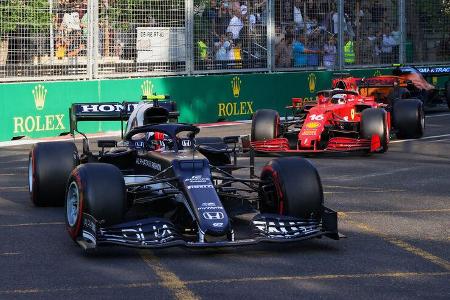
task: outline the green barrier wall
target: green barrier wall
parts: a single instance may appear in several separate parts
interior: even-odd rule
[[[238,120],[249,119],[254,111],[261,108],[275,108],[283,115],[284,107],[290,103],[292,97],[313,99],[318,90],[330,88],[333,74],[327,71],[318,72],[255,74],[221,75],[178,77],[146,78],[83,81],[0,84],[0,141],[10,140],[14,137],[25,136],[34,138],[56,136],[69,130],[69,122],[68,109],[73,102],[138,101],[143,94],[169,94],[177,103],[181,115],[180,122],[207,123],[222,120]],[[104,131],[119,130],[119,124],[111,122],[90,122],[81,124],[78,128],[89,133]],[[389,74],[390,69],[352,70],[352,75],[360,77],[382,74]]]

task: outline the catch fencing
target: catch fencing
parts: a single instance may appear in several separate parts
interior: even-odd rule
[[[202,0],[8,0],[0,2],[0,82],[15,81],[77,79],[98,79],[102,78],[249,72],[268,72],[310,70],[344,70],[349,68],[390,66],[394,63],[413,64],[448,64],[450,60],[450,1],[444,0],[365,0],[250,0],[246,1]]]

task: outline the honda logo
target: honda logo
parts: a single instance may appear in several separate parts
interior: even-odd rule
[[[208,220],[219,220],[224,219],[224,213],[220,212],[204,212],[203,215],[204,218]]]

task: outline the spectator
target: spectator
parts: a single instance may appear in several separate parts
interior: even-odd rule
[[[391,34],[390,26],[386,25],[385,28],[384,32],[382,36],[381,51],[381,63],[385,64],[392,63],[392,61],[393,47],[398,45],[397,41],[395,40]]]
[[[226,35],[221,35],[219,42],[218,41],[215,45],[216,49],[215,59],[218,61],[224,61],[228,60],[229,55],[230,57],[229,51],[231,51],[232,43],[227,39]]]
[[[219,9],[218,19],[217,32],[219,35],[226,34],[226,30],[231,20],[230,7],[229,3],[227,1],[223,1]]]
[[[350,38],[347,34],[345,38],[344,53],[344,60],[345,64],[353,64],[355,63],[355,59],[354,44],[351,38]]]
[[[210,0],[210,6],[206,9],[203,11],[203,15],[202,16],[204,20],[206,20],[209,26],[206,31],[210,32],[214,37],[218,37],[218,32],[217,27],[219,23],[219,8],[217,4],[217,0]]]
[[[330,36],[328,40],[324,45],[323,50],[324,54],[323,59],[323,65],[328,69],[333,69],[335,65],[336,59],[337,50],[336,43],[334,36]]]
[[[293,36],[289,33],[285,35],[285,36],[281,41],[276,47],[275,52],[275,66],[281,68],[287,68],[292,67],[292,58],[293,46],[292,48]]]
[[[307,55],[310,54],[320,53],[320,51],[318,50],[312,50],[305,47],[306,40],[304,35],[305,34],[301,33],[297,35],[296,41],[292,44],[293,53],[294,67],[303,67],[307,65]]]
[[[304,22],[302,13],[301,8],[302,10],[302,1],[300,0],[295,0],[294,2],[293,13],[293,17],[295,25],[297,30],[303,29],[304,25]]]
[[[241,9],[236,6],[233,6],[233,10],[232,12],[233,16],[231,19],[226,31],[232,33],[233,40],[235,40],[239,39],[239,35],[244,25],[242,20]]]

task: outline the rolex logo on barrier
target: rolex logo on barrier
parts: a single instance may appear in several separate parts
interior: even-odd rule
[[[230,100],[232,101],[222,102],[218,103],[218,117],[222,118],[225,117],[233,116],[250,115],[254,113],[253,105],[253,101],[236,101]],[[232,93],[235,98],[239,98],[241,90],[242,80],[236,75],[231,81]]]
[[[50,131],[62,131],[66,130],[63,122],[65,114],[52,114],[50,115],[34,115],[13,117],[14,129],[14,134],[19,135],[24,135],[37,132]],[[37,111],[43,111],[47,97],[48,91],[43,85],[39,84],[40,85],[35,86],[31,93],[33,94],[34,102],[35,107]]]
[[[237,76],[235,76],[232,80],[231,82],[233,95],[236,98],[238,98],[240,94],[241,83],[241,79]]]
[[[316,84],[317,78],[315,74],[314,73],[310,73],[308,77],[308,81],[309,89],[310,93],[314,93],[316,88]]]
[[[380,70],[376,70],[374,73],[373,77],[374,75],[374,77],[382,75]]]
[[[153,85],[151,81],[149,80],[145,80],[141,86],[142,95],[145,96],[149,96],[153,95]]]
[[[39,84],[33,89],[32,93],[34,97],[35,105],[37,110],[41,110],[44,108],[47,91],[44,86]]]

